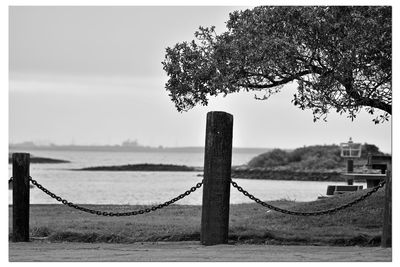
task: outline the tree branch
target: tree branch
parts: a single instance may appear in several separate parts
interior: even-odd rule
[[[270,79],[270,78],[263,75],[262,76],[267,79],[272,83],[268,84],[247,84],[237,83],[238,86],[247,87],[254,89],[266,89],[274,87],[281,85],[283,85],[292,81],[298,79],[302,76],[314,73],[314,72],[310,70],[306,70],[296,74],[278,81],[274,81]]]

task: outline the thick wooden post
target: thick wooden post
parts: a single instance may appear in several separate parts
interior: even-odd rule
[[[201,243],[204,245],[212,245],[228,243],[229,219],[229,209],[230,187],[231,169],[232,147],[233,115],[227,113],[214,111],[207,114],[206,136],[205,147],[204,172],[203,198],[202,203],[201,236]]]
[[[391,243],[392,237],[392,179],[391,166],[389,165],[387,169],[387,173],[385,189],[385,196],[383,224],[382,234],[381,247],[391,247],[392,245],[392,241]]]
[[[30,197],[29,179],[30,173],[29,175],[30,154],[26,153],[14,153],[12,156],[13,172],[12,176],[13,178],[12,182],[13,198],[13,227],[12,242],[29,242],[29,195]]]

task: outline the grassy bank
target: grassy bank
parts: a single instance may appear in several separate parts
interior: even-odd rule
[[[364,201],[347,209],[334,214],[314,217],[303,217],[287,215],[268,210],[257,204],[248,204],[230,205],[230,227],[229,238],[231,242],[306,245],[333,245],[346,246],[350,245],[373,246],[379,245],[381,232],[384,194],[382,189]],[[200,240],[201,206],[172,205],[166,208],[147,214],[130,217],[102,217],[81,212],[62,205],[31,205],[30,228],[31,236],[36,238],[43,237],[50,241],[103,242],[128,243],[146,241],[177,241]],[[282,200],[282,201],[269,202],[277,206],[298,211],[315,211],[334,207],[350,201],[361,194],[365,194],[365,189],[358,192],[335,196],[329,199],[325,199],[312,202],[302,203]],[[127,211],[144,207],[142,206],[94,205],[84,205],[94,209],[113,211]],[[10,233],[11,231],[12,220],[10,216]]]

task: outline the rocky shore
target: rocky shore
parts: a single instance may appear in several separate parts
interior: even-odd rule
[[[232,169],[231,178],[255,179],[278,180],[287,180],[310,181],[344,181],[340,174],[340,172],[334,172],[312,171],[301,171],[281,170],[259,169],[251,169],[249,168],[245,169]]]

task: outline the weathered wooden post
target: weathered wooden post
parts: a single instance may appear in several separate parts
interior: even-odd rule
[[[29,242],[29,199],[30,195],[29,180],[30,173],[29,175],[30,154],[26,153],[14,153],[12,156],[12,169],[13,173],[12,176],[13,204],[13,212],[12,217],[13,225],[12,242]]]
[[[391,166],[392,165],[388,164],[386,173],[387,173],[386,177],[385,194],[383,225],[382,234],[381,247],[391,247],[392,245],[392,241],[391,243],[392,237],[392,179]]]
[[[201,226],[201,243],[204,245],[211,245],[228,243],[229,219],[229,206],[230,190],[231,168],[232,149],[233,115],[224,112],[214,111],[207,114],[206,136],[205,147],[204,170],[204,177]]]

